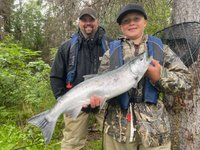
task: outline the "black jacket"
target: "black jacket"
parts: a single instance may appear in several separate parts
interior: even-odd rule
[[[103,35],[105,35],[105,30],[101,27],[99,27],[95,35],[94,39],[86,40],[83,36],[80,31],[78,31],[80,44],[80,48],[78,52],[78,57],[77,70],[74,82],[71,84],[74,86],[78,84],[84,80],[83,77],[84,75],[93,74],[97,73],[100,63],[100,59],[103,55],[104,51],[102,47],[102,43],[101,38],[102,40]],[[68,63],[70,44],[70,40],[65,42],[59,48],[52,66],[50,76],[50,80],[53,93],[56,99],[64,94],[69,90],[67,89],[66,88],[66,78],[68,70]],[[108,37],[107,39],[108,43],[111,41]]]

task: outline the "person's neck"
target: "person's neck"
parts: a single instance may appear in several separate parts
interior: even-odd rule
[[[87,39],[92,39],[96,36],[95,35],[96,32],[91,33],[93,34],[86,34],[83,32],[81,32],[84,38]]]
[[[132,40],[135,45],[137,45],[141,44],[141,43],[143,39],[143,35],[144,37],[143,33],[139,38],[133,39]]]

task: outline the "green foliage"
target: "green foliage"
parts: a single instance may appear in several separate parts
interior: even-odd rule
[[[148,25],[145,33],[152,34],[160,30],[161,30],[170,25],[170,21],[171,11],[172,10],[171,7],[170,3],[165,0],[155,0],[153,1],[149,1],[145,3],[144,4],[145,10],[147,11],[148,19]]]
[[[8,123],[10,124],[5,124],[0,126],[0,146],[1,144],[0,150],[4,150],[19,149],[19,148],[29,150],[55,150],[60,148],[60,139],[54,139],[50,142],[52,143],[47,146],[44,143],[44,141],[41,132],[36,128],[30,127],[32,126],[27,126],[23,128],[18,127],[14,124],[12,123]]]
[[[19,143],[17,142],[21,140],[18,139],[25,139],[24,135],[20,133],[22,132],[15,127],[11,125],[1,125],[0,128],[0,143],[1,147],[0,149],[3,150],[7,150],[12,149],[14,148],[16,143]]]
[[[120,37],[118,36],[122,33],[121,32],[119,25],[116,22],[117,14],[118,16],[118,11],[121,7],[122,5],[118,3],[114,4],[116,3],[112,4],[112,3],[108,6],[104,6],[107,8],[105,13],[104,16],[99,19],[101,19],[101,23],[102,25],[106,30],[107,34],[111,37],[115,38]]]
[[[44,15],[42,13],[42,8],[36,0],[29,0],[29,1],[20,6],[14,6],[16,7],[13,11],[11,18],[11,23],[14,37],[22,43],[23,47],[29,48],[34,50],[38,50],[42,48],[45,41],[44,33],[43,28],[44,23],[45,19]]]
[[[9,36],[4,41],[0,42],[0,102],[0,119],[1,117],[0,126],[0,150],[8,150],[17,148],[21,147],[26,149],[35,150],[40,150],[59,149],[60,145],[61,134],[63,126],[63,122],[59,119],[57,123],[57,129],[54,133],[53,138],[49,146],[45,146],[43,138],[40,131],[35,127],[31,125],[27,125],[26,119],[31,117],[31,116],[49,108],[52,107],[55,102],[54,98],[51,91],[49,84],[49,75],[50,69],[49,65],[42,61],[38,52],[27,49],[22,48],[19,43],[15,43]]]
[[[90,141],[87,145],[87,148],[85,149],[92,150],[102,150],[102,141],[100,140],[94,140]]]
[[[58,49],[56,48],[51,48],[50,51],[51,61],[54,60],[55,57]]]
[[[12,106],[21,105],[25,103],[25,102],[31,104],[37,105],[43,100],[52,96],[49,85],[49,81],[48,79],[50,67],[46,64],[39,58],[39,52],[34,52],[29,49],[23,49],[20,45],[13,43],[11,39],[7,38],[2,42],[0,42],[0,85],[1,89],[0,94],[1,103],[0,106]]]

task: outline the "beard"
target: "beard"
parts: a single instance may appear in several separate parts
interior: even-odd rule
[[[90,36],[94,35],[95,31],[94,26],[92,25],[84,25],[83,28],[83,33],[88,36]]]

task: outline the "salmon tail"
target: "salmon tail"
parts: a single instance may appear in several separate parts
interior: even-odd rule
[[[29,120],[28,118],[28,123],[30,123],[40,128],[41,131],[43,135],[45,142],[46,145],[48,145],[52,137],[53,132],[56,124],[56,120],[49,121],[47,117],[47,115],[49,111],[50,110],[48,110],[44,112],[32,117]]]

